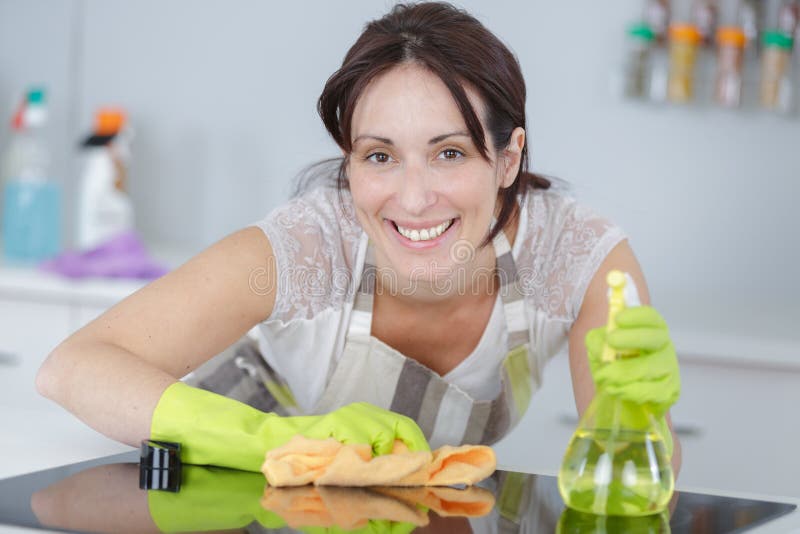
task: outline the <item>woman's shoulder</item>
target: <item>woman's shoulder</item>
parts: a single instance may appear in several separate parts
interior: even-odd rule
[[[558,188],[553,190],[532,190],[523,195],[521,204],[522,214],[518,238],[520,242],[516,245],[520,274],[528,296],[532,297],[536,306],[543,308],[550,314],[575,319],[585,291],[595,272],[609,252],[626,237],[622,229],[609,219],[574,197],[569,190]]]
[[[291,198],[271,211],[264,220],[274,223],[289,231],[295,231],[299,228],[303,231],[317,231],[322,232],[337,231],[342,232],[343,236],[349,237],[356,233],[360,234],[361,229],[355,215],[352,203],[352,198],[348,190],[339,190],[334,187],[326,185],[318,185]]]
[[[609,232],[620,230],[615,223],[586,204],[577,200],[566,187],[550,190],[533,189],[522,196],[520,204],[523,214],[520,230],[521,239],[531,245],[540,247],[567,240],[580,242],[589,248],[598,239]]]
[[[286,321],[297,317],[310,318],[323,309],[342,304],[348,296],[363,231],[355,216],[349,191],[321,185],[306,191],[274,209],[255,225],[262,229],[270,241],[272,247],[278,273],[278,290],[274,311],[271,317]]]

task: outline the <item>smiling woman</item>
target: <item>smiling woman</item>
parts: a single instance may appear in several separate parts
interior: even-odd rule
[[[135,445],[143,437],[184,442],[184,460],[258,470],[266,452],[295,436],[371,444],[376,455],[391,452],[396,439],[415,450],[448,444],[496,442],[517,424],[541,382],[542,368],[558,352],[568,346],[576,406],[582,413],[594,393],[584,337],[594,327],[593,340],[602,342],[606,308],[604,276],[612,267],[629,272],[645,305],[649,298],[641,271],[621,229],[573,199],[548,188],[549,182],[528,172],[524,80],[514,55],[474,17],[443,2],[395,6],[386,16],[368,24],[322,92],[317,108],[326,127],[343,152],[329,183],[307,188],[259,222],[224,239],[177,270],[136,293],[64,342],[50,356],[36,379],[40,390],[107,435]],[[627,349],[640,351],[641,373],[613,384],[620,396],[647,391],[647,400],[668,407],[677,395],[677,361],[661,318],[654,312],[635,316],[657,317],[649,324],[619,320]],[[190,385],[176,381],[191,370]],[[672,462],[681,461],[677,441]]]

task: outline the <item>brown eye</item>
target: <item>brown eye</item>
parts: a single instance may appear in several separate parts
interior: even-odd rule
[[[366,159],[375,163],[387,163],[392,159],[388,154],[381,152],[376,152],[369,155]]]
[[[444,149],[440,154],[440,158],[448,160],[454,160],[464,156],[464,154],[460,151],[455,149],[449,148],[451,149]]]

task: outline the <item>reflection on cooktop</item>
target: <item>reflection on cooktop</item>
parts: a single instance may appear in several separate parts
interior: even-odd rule
[[[81,532],[137,533],[217,531],[250,532],[365,532],[374,533],[543,532],[728,533],[761,524],[793,510],[795,505],[681,492],[673,500],[670,513],[640,518],[605,518],[566,510],[559,495],[554,477],[499,471],[478,486],[464,489],[444,487],[392,488],[343,488],[306,486],[281,489],[266,487],[263,475],[203,466],[181,466],[179,491],[141,490],[138,454],[133,452],[0,481],[0,523],[42,529]]]

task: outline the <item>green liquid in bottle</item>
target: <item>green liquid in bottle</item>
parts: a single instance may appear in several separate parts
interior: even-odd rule
[[[597,515],[580,512],[569,508],[565,508],[557,525],[556,534],[669,534],[671,530],[669,523],[669,517],[666,511],[659,514],[633,517]]]
[[[573,436],[566,451],[559,476],[559,489],[568,507],[584,512],[601,515],[640,516],[657,513],[665,509],[674,489],[674,479],[663,438],[658,432],[648,430],[579,428]]]

